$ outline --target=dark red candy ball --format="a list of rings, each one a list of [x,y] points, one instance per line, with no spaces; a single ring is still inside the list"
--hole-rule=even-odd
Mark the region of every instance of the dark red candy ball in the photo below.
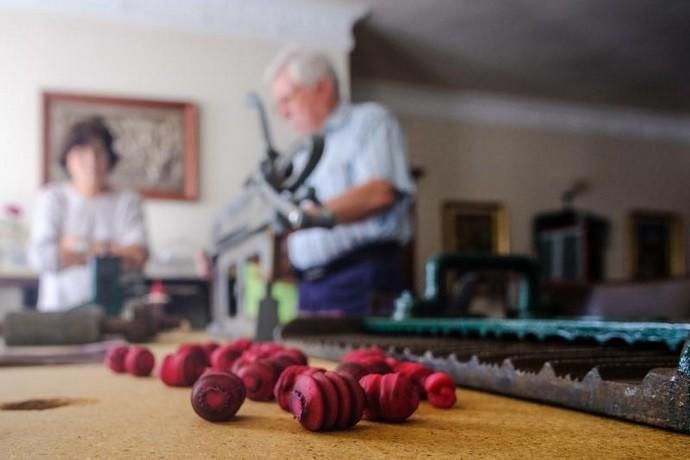
[[[308,365],[308,359],[306,355],[300,350],[295,348],[286,348],[281,352],[292,356],[296,363],[302,365]]]
[[[395,370],[396,366],[401,362],[395,358],[391,356],[386,356],[384,359],[385,361],[391,369]]]
[[[326,430],[330,430],[334,428],[338,418],[339,403],[337,391],[334,386],[324,373],[315,373],[310,376],[317,382],[324,397],[325,410],[323,423],[321,429]]]
[[[358,382],[362,377],[369,374],[366,368],[359,364],[354,362],[344,362],[346,363],[341,363],[335,368],[336,372],[349,375],[353,378]]]
[[[351,399],[350,417],[347,424],[347,427],[351,427],[358,423],[362,419],[366,401],[366,397],[363,389],[355,379],[346,374],[340,374],[343,380],[348,387]]]
[[[297,377],[303,373],[311,373],[324,370],[318,369],[314,369],[307,366],[297,365],[293,365],[284,369],[277,380],[273,390],[274,397],[281,408],[286,411],[289,411],[289,398],[294,386]]]
[[[210,363],[207,352],[204,347],[200,344],[194,343],[184,344],[180,346],[176,353],[178,354],[183,353],[190,353],[197,354],[199,360],[203,360],[206,366],[210,366]]]
[[[173,386],[192,386],[206,369],[207,365],[205,357],[191,350],[187,350],[167,355],[164,359],[160,372],[160,378],[166,385]]]
[[[393,372],[393,369],[389,366],[384,358],[374,357],[370,357],[368,358],[363,358],[358,361],[354,361],[358,364],[364,367],[369,374],[387,374]]]
[[[358,422],[362,417],[365,401],[364,391],[352,377],[334,372],[321,372],[317,370],[307,370],[298,375],[288,400],[289,409],[295,418],[302,426],[311,431],[321,431],[350,428]]]
[[[349,423],[351,419],[351,413],[353,405],[352,400],[352,395],[349,388],[342,375],[334,372],[327,372],[323,374],[336,390],[337,401],[336,408],[337,417],[333,427],[336,429],[343,429],[349,427]]]
[[[362,348],[351,351],[343,355],[341,361],[344,362],[357,362],[363,359],[370,358],[376,358],[385,359],[387,355],[382,349],[375,347],[371,347],[367,348]]]
[[[364,418],[371,420],[379,420],[391,422],[402,422],[415,412],[419,403],[419,394],[417,389],[409,378],[399,373],[384,374],[370,374],[359,380],[366,396],[366,408],[364,412]]]
[[[132,375],[141,377],[150,375],[155,365],[155,358],[151,351],[146,348],[137,346],[134,346],[129,348],[125,358],[125,367],[127,372]]]
[[[239,359],[243,352],[242,349],[230,344],[231,345],[224,345],[215,349],[211,354],[210,363],[214,369],[221,370],[230,371],[234,363]]]
[[[425,389],[430,403],[435,407],[447,409],[453,407],[456,402],[456,389],[455,384],[451,377],[447,374],[442,372],[437,372],[428,376],[425,381]]]
[[[235,415],[245,399],[246,393],[242,380],[233,373],[212,369],[208,370],[197,380],[192,389],[191,396],[191,403],[194,410],[200,417],[213,422],[227,421]]]
[[[427,396],[424,384],[426,378],[434,372],[434,370],[421,364],[414,362],[399,362],[395,368],[395,372],[400,373],[410,378],[418,390],[421,399],[426,399]]]
[[[270,363],[260,360],[238,368],[237,375],[243,380],[247,393],[247,397],[254,401],[269,401],[273,396],[273,390],[277,380],[277,376],[276,369]]]
[[[214,342],[208,342],[201,345],[201,346],[205,353],[207,358],[208,363],[211,364],[211,356],[214,351],[221,346],[218,343]]]
[[[242,350],[246,350],[252,346],[253,345],[253,341],[251,339],[247,338],[238,338],[229,343],[228,345],[232,345],[233,347],[238,348]]]
[[[323,390],[312,375],[302,374],[297,377],[293,390],[289,398],[289,403],[290,411],[298,422],[305,428],[311,431],[320,431],[324,429],[324,425],[327,407]]]
[[[106,366],[110,368],[113,372],[120,373],[126,373],[125,362],[125,358],[129,349],[129,346],[123,345],[109,348],[106,353],[105,357],[105,361]]]
[[[277,373],[279,374],[285,369],[290,366],[297,365],[305,365],[302,361],[296,358],[293,354],[287,353],[283,351],[280,351],[265,360],[269,362],[276,368]]]

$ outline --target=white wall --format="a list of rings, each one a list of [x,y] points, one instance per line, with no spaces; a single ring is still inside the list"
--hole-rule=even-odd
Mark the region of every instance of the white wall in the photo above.
[[[690,116],[685,113],[663,113],[626,107],[600,106],[469,91],[441,90],[427,87],[372,80],[356,80],[353,84],[353,99],[358,100],[375,100],[381,102],[398,115],[407,136],[411,163],[424,169],[426,174],[418,184],[417,239],[417,281],[421,287],[425,260],[442,250],[441,205],[446,200],[501,203],[507,210],[511,253],[531,254],[531,220],[537,212],[560,209],[560,194],[577,180],[585,179],[591,188],[574,202],[577,208],[607,216],[611,222],[609,247],[606,256],[607,279],[627,279],[630,265],[626,223],[631,209],[661,210],[678,213],[684,220],[686,254],[690,251],[690,188],[687,183],[690,172]]]
[[[426,175],[419,184],[417,229],[418,233],[417,258],[419,280],[423,262],[441,249],[441,201],[449,199],[471,201],[500,202],[507,208],[512,252],[527,254],[531,252],[530,225],[535,212],[558,209],[560,193],[577,179],[584,178],[590,183],[592,189],[575,202],[577,206],[609,217],[612,221],[610,247],[607,256],[608,277],[618,279],[626,277],[628,260],[625,224],[627,213],[633,208],[674,211],[682,214],[687,229],[690,224],[690,144],[564,131],[467,122],[402,114],[400,118],[407,135],[412,164],[424,167]]]
[[[28,12],[0,8],[0,203],[17,202],[29,211],[39,185],[41,136],[40,131],[40,94],[45,89],[122,96],[188,101],[198,105],[200,114],[200,200],[193,202],[149,200],[145,204],[154,254],[188,254],[205,243],[210,219],[216,210],[236,192],[261,153],[261,143],[255,114],[244,106],[244,94],[251,89],[260,89],[262,70],[283,44],[277,42],[225,37],[162,27],[149,27],[90,18],[82,18],[54,13]],[[349,86],[347,55],[344,51],[330,50],[346,91]],[[287,128],[274,122],[279,146],[287,146],[289,138]]]

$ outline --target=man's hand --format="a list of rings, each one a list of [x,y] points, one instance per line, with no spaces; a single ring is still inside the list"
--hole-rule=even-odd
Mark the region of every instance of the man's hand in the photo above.
[[[333,228],[337,223],[337,216],[331,210],[326,207],[317,207],[313,205],[309,205],[304,208],[304,215],[301,227],[304,228],[314,227],[327,228]]]

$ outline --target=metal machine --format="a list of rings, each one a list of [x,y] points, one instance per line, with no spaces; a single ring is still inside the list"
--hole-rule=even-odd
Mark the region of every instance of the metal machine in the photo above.
[[[213,226],[213,280],[212,321],[208,331],[215,335],[254,335],[261,340],[270,340],[277,322],[276,303],[271,294],[272,280],[276,256],[276,237],[289,230],[311,227],[332,227],[335,219],[321,207],[314,190],[303,186],[306,180],[317,165],[324,150],[324,139],[316,135],[289,153],[281,156],[274,147],[265,111],[259,97],[253,93],[248,96],[249,105],[257,111],[263,137],[265,154],[258,169],[247,179],[239,195],[226,206]],[[266,280],[266,295],[259,307],[259,320],[249,317],[244,310],[245,265],[249,260],[257,257],[260,269]],[[300,170],[293,170],[293,159],[299,155],[307,156]],[[306,213],[300,205],[307,200],[311,203],[310,213]]]
[[[407,294],[401,298],[394,318],[375,318],[353,319],[300,318],[284,326],[280,338],[312,355],[336,360],[355,347],[380,346],[399,359],[416,361],[450,374],[458,385],[595,413],[687,433],[690,427],[690,324],[681,322],[632,322],[595,319],[555,317],[540,301],[538,286],[538,267],[529,259],[518,257],[470,257],[451,254],[432,259],[427,265],[424,297],[418,300]],[[471,317],[465,311],[453,312],[451,297],[444,282],[453,270],[460,276],[486,270],[519,273],[522,280],[516,306],[500,317]]]

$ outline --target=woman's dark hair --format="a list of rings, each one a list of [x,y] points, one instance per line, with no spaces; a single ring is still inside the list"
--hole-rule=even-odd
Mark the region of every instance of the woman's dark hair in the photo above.
[[[67,156],[74,147],[87,145],[95,140],[101,142],[104,147],[108,162],[108,170],[111,171],[115,166],[119,160],[119,156],[113,149],[114,138],[111,132],[106,125],[102,117],[98,116],[94,116],[77,122],[71,126],[66,136],[59,158],[59,163],[63,169],[67,172]]]

